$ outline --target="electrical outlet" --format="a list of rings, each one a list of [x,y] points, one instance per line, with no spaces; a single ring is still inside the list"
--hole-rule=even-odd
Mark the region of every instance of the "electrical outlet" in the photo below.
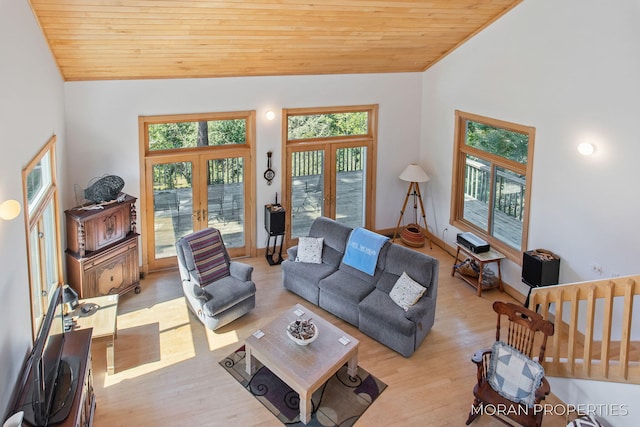
[[[603,269],[601,265],[597,263],[592,263],[591,268],[591,270],[599,275],[602,275],[603,273]]]

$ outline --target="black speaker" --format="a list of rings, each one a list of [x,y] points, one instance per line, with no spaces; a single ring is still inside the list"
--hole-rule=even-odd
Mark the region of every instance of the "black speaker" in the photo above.
[[[539,249],[523,252],[522,279],[527,285],[534,287],[558,284],[559,278],[560,258],[551,252]]]
[[[280,235],[285,233],[285,210],[278,204],[269,204],[265,206],[265,216],[264,220],[265,226],[266,231],[271,235]]]

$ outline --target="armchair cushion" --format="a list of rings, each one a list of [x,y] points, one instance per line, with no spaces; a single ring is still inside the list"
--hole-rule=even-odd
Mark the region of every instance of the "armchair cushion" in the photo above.
[[[195,268],[198,283],[203,287],[222,278],[230,275],[229,267],[220,233],[217,229],[207,228],[184,237],[191,250],[184,255],[186,255],[188,264],[192,263]]]
[[[491,360],[489,366],[487,376],[487,380],[490,386],[498,393],[502,396],[517,403],[522,403],[530,407],[534,406],[536,397],[535,392],[540,387],[544,374],[544,368],[538,363],[529,358],[516,349],[501,341],[496,341],[492,348]]]

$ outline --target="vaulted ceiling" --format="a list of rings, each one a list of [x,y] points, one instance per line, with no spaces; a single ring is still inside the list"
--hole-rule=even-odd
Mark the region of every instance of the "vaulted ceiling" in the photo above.
[[[49,44],[63,77],[67,81],[117,79],[182,78],[277,75],[409,72],[423,71],[512,8],[522,0],[411,0],[391,1],[369,0],[29,0],[32,8]]]

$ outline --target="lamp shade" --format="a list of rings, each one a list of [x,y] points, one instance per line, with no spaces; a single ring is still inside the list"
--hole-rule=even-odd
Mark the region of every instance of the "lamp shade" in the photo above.
[[[417,164],[411,162],[400,175],[399,178],[404,181],[413,182],[426,182],[430,180],[430,178],[422,168]]]

